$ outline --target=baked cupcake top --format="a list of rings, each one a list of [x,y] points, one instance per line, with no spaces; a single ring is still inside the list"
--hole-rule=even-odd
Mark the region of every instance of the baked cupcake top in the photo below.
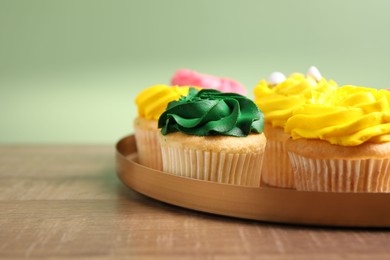
[[[325,99],[321,104],[306,104],[294,110],[293,115],[286,123],[285,131],[290,134],[293,139],[297,139],[301,138],[325,140],[332,144],[347,146],[355,146],[366,142],[381,143],[390,141],[390,92],[386,90],[379,90],[371,88],[352,86],[344,86],[339,88]]]
[[[188,96],[180,98],[179,100],[170,102],[165,112],[160,117],[158,121],[158,127],[163,129],[161,131],[163,135],[176,132],[180,132],[191,135],[202,136],[209,136],[220,135],[241,137],[249,135],[251,133],[261,133],[264,126],[264,121],[263,114],[254,103],[254,102],[242,95],[231,93],[223,93],[217,90],[211,89],[203,89],[199,91],[191,87]]]
[[[164,111],[168,103],[174,100],[178,99],[182,96],[187,96],[189,89],[189,87],[168,86],[166,85],[160,84],[149,87],[145,89],[136,97],[135,102],[138,108],[138,116],[150,120],[157,120]]]
[[[289,117],[291,117],[293,110],[307,103],[319,103],[323,101],[329,93],[337,89],[337,85],[333,80],[327,81],[315,67],[311,67],[306,75],[295,73],[286,78],[282,73],[278,72],[272,73],[268,81],[262,79],[254,89],[255,103],[264,113],[266,122],[271,123],[273,127],[284,127]]]
[[[171,80],[171,85],[188,86],[197,86],[202,88],[215,89],[224,92],[230,92],[237,93],[242,95],[246,95],[246,90],[244,86],[238,82],[232,79],[227,78],[223,78],[197,72],[192,70],[186,69],[180,69],[176,71]]]

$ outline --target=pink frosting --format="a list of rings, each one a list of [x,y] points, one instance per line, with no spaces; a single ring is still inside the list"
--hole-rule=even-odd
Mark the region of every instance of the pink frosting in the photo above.
[[[186,69],[177,70],[171,80],[171,85],[184,86],[196,86],[204,88],[210,88],[219,90],[223,92],[232,92],[244,95],[246,95],[246,90],[244,86],[237,82],[231,79],[227,78],[220,78],[215,76],[199,73],[198,72]]]

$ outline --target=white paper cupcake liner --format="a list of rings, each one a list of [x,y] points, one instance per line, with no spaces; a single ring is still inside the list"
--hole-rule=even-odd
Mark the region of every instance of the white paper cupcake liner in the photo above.
[[[175,147],[162,146],[162,152],[163,170],[168,173],[179,176],[220,183],[259,187],[260,185],[261,172],[263,153],[254,153],[246,154],[236,153],[218,152],[204,151],[192,149],[187,149]]]
[[[390,159],[371,159],[353,160],[331,159],[316,159],[304,157],[291,152],[290,151],[289,155],[294,173],[296,186],[297,190],[308,191],[352,192],[390,192]]]
[[[281,141],[275,140],[268,138],[265,150],[264,160],[263,165],[262,180],[265,184],[278,187],[289,188],[295,188],[294,177],[293,171],[290,162],[288,154],[285,146],[285,142]]]
[[[139,162],[141,164],[148,167],[159,170],[162,170],[162,163],[161,146],[159,140],[159,131],[147,130],[142,129],[138,128],[135,128],[135,136]]]

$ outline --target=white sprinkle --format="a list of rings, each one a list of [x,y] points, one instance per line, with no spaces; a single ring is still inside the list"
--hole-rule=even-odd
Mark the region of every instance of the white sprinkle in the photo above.
[[[307,76],[309,77],[309,76],[313,78],[317,81],[320,81],[322,78],[322,76],[320,72],[315,66],[311,66],[307,72]]]
[[[284,74],[280,72],[274,72],[269,76],[268,83],[271,85],[276,85],[286,80],[286,78]]]

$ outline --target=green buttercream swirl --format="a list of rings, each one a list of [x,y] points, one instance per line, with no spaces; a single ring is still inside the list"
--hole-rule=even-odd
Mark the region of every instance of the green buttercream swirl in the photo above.
[[[223,93],[217,90],[211,89],[203,89],[199,91],[191,87],[188,95],[177,100],[169,103],[165,112],[160,117],[158,121],[158,127],[163,129],[161,131],[163,135],[176,132],[181,132],[192,135],[200,136],[221,135],[242,137],[247,135],[252,132],[259,133],[263,132],[264,122],[264,116],[254,102],[244,96],[234,93]]]

